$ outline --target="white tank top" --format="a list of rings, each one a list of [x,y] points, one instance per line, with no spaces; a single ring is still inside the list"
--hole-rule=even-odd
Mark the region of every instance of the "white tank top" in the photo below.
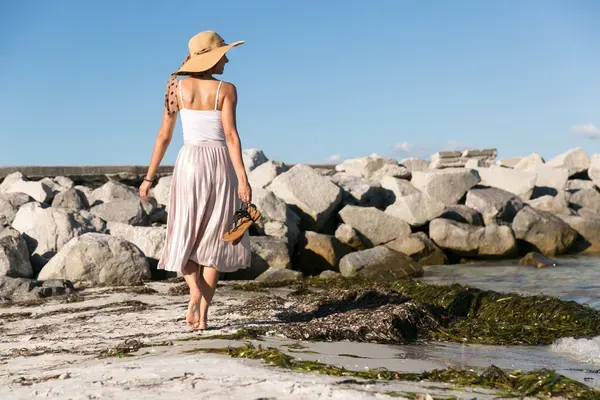
[[[188,140],[201,141],[224,141],[225,137],[221,117],[221,111],[217,110],[220,89],[223,81],[220,81],[217,89],[214,110],[195,110],[185,108],[182,93],[181,84],[179,84],[179,93],[181,101],[180,117],[182,125],[183,137],[184,141]]]

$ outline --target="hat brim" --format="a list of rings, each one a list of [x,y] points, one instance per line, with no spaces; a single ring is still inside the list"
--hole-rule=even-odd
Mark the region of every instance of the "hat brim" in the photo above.
[[[179,68],[176,73],[178,75],[185,75],[193,73],[203,72],[208,70],[218,63],[221,58],[232,48],[241,45],[245,43],[245,41],[237,41],[230,44],[216,48],[208,52],[192,57]]]

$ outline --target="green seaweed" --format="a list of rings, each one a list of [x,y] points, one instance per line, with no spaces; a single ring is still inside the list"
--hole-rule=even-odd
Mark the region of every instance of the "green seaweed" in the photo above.
[[[236,332],[225,334],[207,335],[209,336],[200,335],[196,335],[186,338],[177,340],[180,341],[186,341],[209,340],[262,340],[261,338],[266,332],[266,328],[252,327],[247,327],[237,330]]]
[[[293,290],[291,294],[296,303],[279,318],[295,324],[275,328],[289,338],[317,340],[349,340],[405,343],[419,339],[501,345],[547,345],[563,337],[590,337],[600,335],[600,313],[589,306],[548,296],[524,296],[514,293],[501,293],[458,284],[446,285],[433,285],[410,279],[397,281],[380,282],[362,278],[341,278],[330,280],[314,277],[299,281],[253,282],[231,285],[236,290],[263,291],[276,287],[287,287]],[[382,309],[387,303],[366,305],[357,300],[347,299],[332,300],[330,295],[337,291],[387,293],[388,300],[399,296],[422,306],[410,309],[398,306],[388,310]],[[385,333],[386,328],[376,316],[394,318],[403,309],[410,314],[419,313],[422,321],[430,321],[425,324],[413,324],[417,319],[403,319],[408,322],[400,326],[393,322],[390,327],[400,327],[399,335]],[[323,313],[307,310],[306,303],[318,303],[321,310],[336,311],[329,318],[331,323],[324,327]],[[361,319],[373,320],[361,329],[351,325]],[[380,327],[379,332],[373,337],[374,327]]]
[[[360,359],[365,359],[369,357],[365,357],[351,354],[342,353],[337,355],[341,357],[353,358]]]
[[[326,279],[317,277],[310,277],[300,280],[282,280],[270,282],[260,282],[252,281],[235,284],[230,285],[231,289],[241,291],[264,292],[272,288],[279,288],[286,287],[292,289],[296,289],[295,295],[310,294],[311,292],[305,289],[313,288],[318,289],[341,289],[380,288],[391,288],[394,282],[384,282],[360,277],[346,278]]]
[[[389,397],[396,398],[404,398],[412,400],[425,400],[427,397],[423,393],[407,392],[384,392],[380,393]],[[451,395],[439,395],[430,395],[430,398],[434,400],[458,400],[459,398],[455,396]]]
[[[308,347],[297,342],[295,343],[289,344],[285,344],[281,345],[281,347],[285,347],[289,349],[297,349],[295,350],[301,349],[305,349]]]
[[[189,295],[189,289],[188,284],[185,283],[169,288],[168,293],[169,296],[174,296]]]
[[[256,282],[252,281],[235,284],[230,285],[231,289],[240,291],[263,292],[270,288],[291,287],[295,287],[302,281],[286,280],[278,280],[280,281],[264,282]]]
[[[98,357],[101,358],[116,357],[120,358],[129,357],[133,357],[132,353],[136,352],[142,348],[147,347],[143,343],[136,339],[128,339],[123,342],[119,344],[115,347],[101,351]]]
[[[302,296],[310,293],[309,287],[307,285],[303,285],[298,287],[294,290],[294,291],[290,293],[290,296]]]
[[[181,283],[185,282],[185,278],[181,276],[179,277],[175,277],[169,278],[163,281],[163,282],[168,283]]]
[[[56,380],[61,379],[61,374],[53,374],[55,375],[50,375],[38,377],[20,377],[14,380],[13,383],[20,384],[24,386],[31,386],[34,384],[51,381],[52,380]]]
[[[84,301],[83,295],[75,294],[64,295],[60,296],[54,296],[37,298],[33,298],[25,300],[15,301],[9,301],[4,303],[0,303],[0,308],[9,308],[15,307],[24,308],[33,307],[49,303],[50,302],[57,301],[61,303],[72,303]]]
[[[288,350],[292,353],[312,354],[314,355],[321,354],[321,353],[311,350],[290,350],[292,349]]]
[[[423,332],[429,332],[438,328],[439,323],[427,308],[413,302],[405,296],[390,290],[360,289],[345,290],[341,289],[333,289],[313,296],[303,296],[277,314],[279,320],[286,323],[274,325],[273,329],[288,338],[300,340],[335,341],[347,340],[361,342],[371,342],[397,344],[413,343],[423,336]]]
[[[110,288],[102,293],[122,293],[145,294],[158,294],[158,291],[148,286],[143,285],[139,286],[116,287]]]
[[[306,284],[314,288],[320,288],[329,290],[332,289],[343,289],[347,290],[352,289],[389,289],[393,287],[394,281],[381,281],[358,276],[350,278],[344,277],[333,279],[325,279],[318,277],[310,277],[306,279]]]
[[[380,381],[404,381],[419,382],[424,381],[445,383],[463,386],[473,386],[496,390],[507,396],[534,396],[541,398],[560,396],[578,400],[592,400],[600,398],[600,392],[591,388],[586,385],[559,374],[552,370],[543,369],[526,372],[516,371],[507,372],[493,365],[480,373],[470,369],[437,369],[420,373],[405,373],[381,369],[370,369],[358,371],[348,370],[344,368],[315,361],[307,361],[297,360],[275,348],[264,348],[247,343],[239,347],[233,347],[206,349],[194,349],[185,353],[210,353],[228,355],[235,358],[260,359],[267,365],[305,373],[313,372],[333,376],[341,376]]]
[[[600,313],[588,306],[572,301],[566,301],[547,296],[523,296],[513,293],[502,293],[484,290],[458,284],[446,285],[433,285],[411,280],[395,282],[394,288],[407,296],[423,303],[442,308],[449,314],[451,320],[447,327],[431,332],[431,338],[438,340],[463,341],[485,344],[508,344],[547,345],[562,337],[585,337],[600,335]]]

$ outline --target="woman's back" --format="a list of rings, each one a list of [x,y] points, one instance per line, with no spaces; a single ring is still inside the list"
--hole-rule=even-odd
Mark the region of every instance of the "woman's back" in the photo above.
[[[187,78],[179,81],[179,91],[180,113],[184,140],[203,141],[224,141],[225,138],[220,109],[222,104],[222,97],[221,93],[222,81]]]

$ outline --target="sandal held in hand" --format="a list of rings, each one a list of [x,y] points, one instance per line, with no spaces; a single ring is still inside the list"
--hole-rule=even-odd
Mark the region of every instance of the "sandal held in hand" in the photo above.
[[[261,214],[257,209],[255,205],[250,203],[243,203],[241,207],[235,213],[233,217],[233,221],[229,229],[223,234],[222,239],[226,242],[230,242],[234,245],[238,244],[244,234],[250,226],[260,218]]]

